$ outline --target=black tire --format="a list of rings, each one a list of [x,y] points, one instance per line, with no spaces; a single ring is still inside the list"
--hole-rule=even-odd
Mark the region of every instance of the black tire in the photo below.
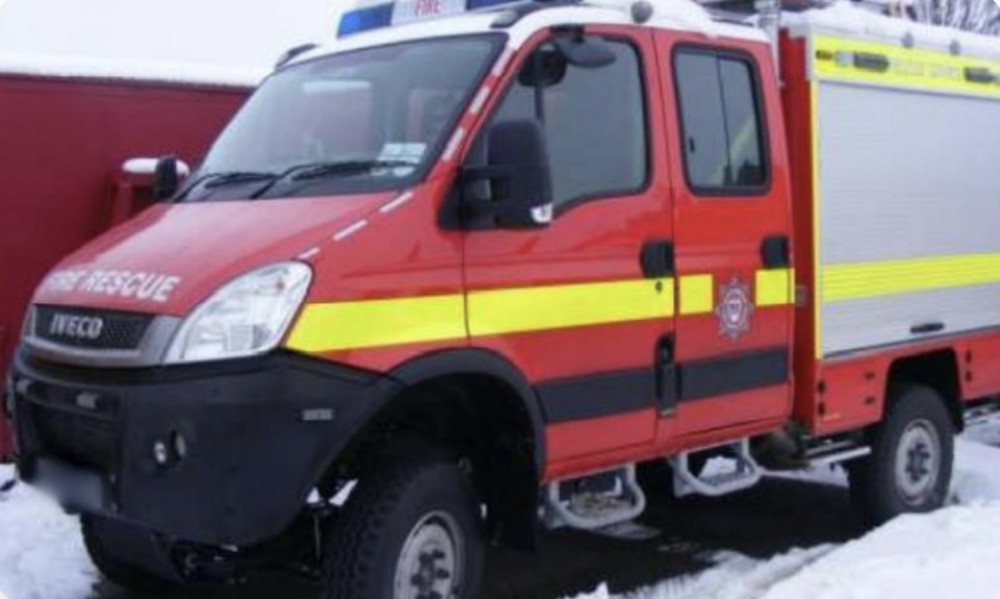
[[[936,391],[926,386],[908,385],[891,389],[889,398],[891,403],[884,421],[872,434],[872,455],[848,465],[852,503],[859,517],[865,524],[874,526],[882,524],[902,514],[931,512],[941,507],[946,503],[951,482],[954,453],[954,426],[943,399]]]
[[[469,476],[461,471],[457,461],[440,452],[422,448],[382,460],[368,471],[370,475],[362,478],[333,526],[326,545],[324,599],[399,599],[407,597],[450,597],[441,587],[452,588],[456,599],[474,599],[478,596],[485,556],[485,543],[478,499]],[[396,592],[400,580],[403,591]]]
[[[177,588],[176,583],[147,572],[132,565],[118,556],[108,537],[108,526],[125,526],[109,522],[94,516],[81,516],[81,529],[85,547],[92,561],[104,578],[116,585],[125,589],[151,595],[164,594]]]

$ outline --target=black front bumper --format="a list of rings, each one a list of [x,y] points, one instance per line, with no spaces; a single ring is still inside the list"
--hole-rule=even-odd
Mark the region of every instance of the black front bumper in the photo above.
[[[133,524],[175,538],[204,544],[247,546],[272,538],[288,527],[304,506],[307,495],[357,431],[399,386],[391,379],[290,354],[225,363],[138,370],[107,370],[68,368],[31,359],[22,351],[17,357],[12,371],[19,470],[26,481],[57,489],[66,482],[45,480],[54,470],[96,480],[102,489],[97,498],[68,507]],[[157,442],[167,448],[165,465],[155,459]],[[63,495],[59,499],[72,504],[77,498]]]

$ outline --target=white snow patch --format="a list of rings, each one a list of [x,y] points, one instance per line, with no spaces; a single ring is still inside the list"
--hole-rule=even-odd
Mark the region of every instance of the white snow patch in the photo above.
[[[623,595],[623,599],[746,599],[762,597],[774,585],[795,574],[832,550],[833,546],[823,546],[807,550],[796,549],[768,561],[761,562],[733,552],[720,552],[711,557],[716,565],[698,575],[678,577],[664,581],[652,587]],[[610,599],[614,597],[605,584],[591,593],[580,595],[574,599]]]
[[[973,428],[956,441],[956,456],[954,469],[952,493],[955,501],[962,504],[972,504],[984,502],[996,502],[1000,505],[1000,423],[994,423]],[[998,588],[994,599],[1000,596],[1000,588]],[[994,533],[1000,532],[997,528]]]
[[[149,80],[203,84],[253,86],[270,71],[276,61],[287,49],[307,42],[324,42],[334,37],[342,4],[341,0],[296,0],[287,3],[270,0],[9,0],[0,3],[0,72],[40,76],[62,76]]]
[[[0,592],[10,599],[83,599],[90,596],[93,583],[97,580],[97,573],[87,557],[82,543],[77,520],[66,516],[54,501],[22,483],[6,494],[0,494]],[[0,465],[0,484],[14,477],[13,467]]]
[[[622,595],[620,599],[883,599],[901,597],[908,599],[939,599],[946,596],[967,599],[1000,599],[1000,542],[996,533],[1000,528],[1000,421],[972,428],[956,442],[953,500],[959,504],[932,514],[901,517],[856,541],[838,547],[826,545],[810,549],[796,549],[768,560],[756,560],[727,551],[715,555],[716,566],[696,575],[672,579],[655,586]],[[824,468],[801,472],[770,475],[846,487],[846,476],[842,468]],[[574,599],[616,599],[604,585],[591,593],[581,595]]]
[[[909,599],[939,599],[943,597],[960,597],[964,599],[996,599],[1000,591],[1000,545],[995,532],[1000,529],[1000,504],[973,506],[956,506],[929,515],[901,517],[859,540],[849,543],[825,556],[809,568],[775,586],[765,599],[884,599],[888,597],[905,597]]]

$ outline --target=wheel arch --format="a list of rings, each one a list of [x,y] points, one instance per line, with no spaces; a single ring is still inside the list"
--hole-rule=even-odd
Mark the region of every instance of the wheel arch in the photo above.
[[[945,404],[957,432],[964,430],[964,423],[958,356],[954,348],[945,348],[929,352],[901,357],[894,360],[889,366],[885,392],[887,411],[891,406],[892,402],[898,399],[898,394],[893,392],[894,387],[902,385],[924,385],[934,390]]]
[[[519,370],[505,358],[493,351],[477,348],[468,348],[438,352],[409,361],[391,371],[390,376],[402,383],[406,389],[412,389],[435,381],[458,376],[477,376],[486,377],[509,388],[512,397],[517,399],[530,422],[534,444],[533,459],[535,467],[540,476],[544,471],[546,460],[545,433],[545,421],[536,392]]]
[[[326,477],[343,477],[343,467],[360,476],[371,464],[365,461],[387,447],[417,437],[460,450],[460,455],[469,460],[474,481],[488,509],[488,522],[495,536],[512,546],[529,549],[536,544],[538,496],[546,462],[544,417],[535,391],[520,371],[505,358],[489,350],[466,348],[436,352],[413,359],[385,374],[397,385],[393,392],[384,398],[328,470]]]

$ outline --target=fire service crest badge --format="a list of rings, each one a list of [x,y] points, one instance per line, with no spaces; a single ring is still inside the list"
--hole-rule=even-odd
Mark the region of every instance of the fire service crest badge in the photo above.
[[[752,314],[755,309],[751,299],[751,291],[748,285],[742,282],[738,277],[734,276],[728,284],[719,287],[720,299],[715,310],[719,323],[719,334],[728,337],[734,344],[742,336],[750,331]]]

